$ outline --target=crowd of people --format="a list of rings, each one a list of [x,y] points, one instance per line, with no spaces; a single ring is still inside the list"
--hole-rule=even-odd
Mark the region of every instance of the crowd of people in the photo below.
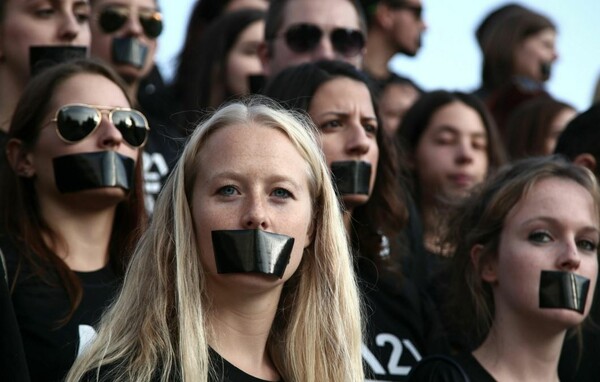
[[[600,103],[581,113],[545,88],[556,59],[557,25],[549,17],[515,2],[492,10],[474,32],[483,56],[479,89],[423,89],[405,73],[391,73],[387,62],[396,54],[417,55],[428,26],[424,16],[424,0],[196,0],[171,83],[164,81],[154,59],[164,22],[158,0],[0,0],[0,307],[0,381],[223,381],[227,382],[310,381],[596,381],[600,372],[595,356],[600,349],[600,312],[596,289],[600,235]]]

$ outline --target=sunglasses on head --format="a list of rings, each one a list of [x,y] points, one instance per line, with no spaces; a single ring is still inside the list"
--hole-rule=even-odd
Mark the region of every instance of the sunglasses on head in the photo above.
[[[123,27],[126,23],[130,16],[130,10],[125,7],[114,7],[107,7],[101,11],[98,19],[99,25],[105,33],[112,33]],[[139,21],[146,36],[153,39],[157,38],[161,33],[163,28],[162,17],[160,12],[152,10],[139,10]]]
[[[57,133],[61,139],[68,143],[75,143],[82,140],[91,134],[97,129],[101,122],[103,112],[108,112],[109,121],[119,130],[124,140],[132,147],[140,147],[144,145],[148,137],[149,127],[147,120],[143,114],[139,111],[126,108],[114,108],[91,105],[79,104],[70,104],[61,107],[57,112],[55,118],[50,121],[56,123],[57,129]]]
[[[314,50],[318,45],[324,33],[324,31],[317,25],[306,23],[301,23],[290,26],[284,34],[285,42],[291,50],[297,53],[305,53]],[[365,45],[365,38],[360,30],[345,28],[335,28],[330,32],[329,37],[334,50],[342,55],[346,57],[352,57],[358,55]]]

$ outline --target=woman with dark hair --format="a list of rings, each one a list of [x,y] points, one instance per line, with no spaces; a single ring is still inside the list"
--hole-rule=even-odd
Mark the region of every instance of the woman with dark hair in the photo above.
[[[283,103],[289,108],[307,112],[321,131],[321,145],[335,181],[345,214],[346,228],[356,253],[356,265],[368,306],[367,323],[367,338],[363,348],[363,359],[367,375],[373,380],[403,380],[421,356],[443,348],[444,343],[437,338],[437,317],[430,308],[427,298],[418,291],[410,280],[402,278],[399,258],[406,250],[397,238],[407,222],[408,212],[399,183],[398,160],[379,122],[373,95],[366,77],[347,63],[331,61],[304,64],[283,70],[267,84],[264,94]]]
[[[410,381],[449,381],[453,382],[480,381],[559,381],[557,369],[562,346],[567,330],[579,327],[589,314],[598,274],[598,244],[600,240],[600,191],[594,175],[588,169],[551,157],[538,157],[521,160],[501,170],[455,210],[446,243],[453,248],[453,311],[459,334],[469,339],[472,345],[462,355],[450,357],[434,356],[421,362],[411,373]]]
[[[495,125],[482,104],[476,97],[464,93],[439,90],[422,95],[406,114],[397,134],[399,144],[403,147],[403,152],[409,165],[409,179],[417,209],[411,218],[422,223],[422,230],[411,231],[413,241],[423,243],[426,251],[417,253],[404,265],[409,273],[432,297],[437,307],[444,317],[448,275],[447,271],[448,255],[440,245],[440,240],[446,227],[445,213],[448,206],[466,196],[492,172],[504,162],[504,153]],[[448,332],[449,340],[454,349],[462,347],[461,339]]]
[[[510,160],[515,160],[527,157],[549,155],[553,153],[560,135],[567,125],[577,114],[576,110],[570,104],[544,96],[525,102],[513,111],[509,117],[503,136],[506,149]]]
[[[521,103],[537,96],[547,94],[544,88],[544,83],[550,78],[552,65],[558,56],[555,48],[556,32],[556,27],[550,19],[543,15],[525,7],[517,6],[498,14],[485,27],[485,31],[480,33],[479,41],[483,56],[482,81],[481,87],[475,94],[484,100],[496,121],[498,127],[502,131],[509,113]]]
[[[87,59],[55,66],[35,77],[27,86],[16,108],[9,132],[6,154],[8,159],[0,170],[3,188],[0,196],[1,228],[0,247],[7,261],[8,279],[32,380],[62,380],[75,358],[93,334],[93,327],[119,287],[131,247],[137,240],[145,221],[145,211],[143,206],[141,149],[147,138],[148,126],[143,114],[129,108],[131,104],[121,79],[111,70],[102,64]]]
[[[0,0],[0,136],[4,137],[9,128],[11,118],[18,99],[34,71],[46,66],[47,62],[58,62],[74,56],[83,57],[90,44],[90,34],[88,22],[90,11],[88,1],[61,0],[59,1],[31,3],[25,0]]]
[[[184,111],[214,109],[230,98],[250,94],[249,76],[262,74],[262,66],[257,54],[258,46],[263,39],[265,12],[254,9],[245,9],[225,14],[213,22],[202,34],[202,38],[188,34],[185,44],[179,57],[179,62],[172,89],[174,97],[180,102],[180,106]],[[189,29],[191,33],[192,21]]]
[[[423,95],[406,114],[397,134],[398,139],[409,166],[409,178],[412,183],[412,191],[423,221],[425,246],[431,252],[438,253],[440,213],[447,203],[467,195],[470,190],[484,180],[487,175],[505,162],[504,151],[494,123],[480,101],[473,96],[460,92],[453,92],[438,90]]]

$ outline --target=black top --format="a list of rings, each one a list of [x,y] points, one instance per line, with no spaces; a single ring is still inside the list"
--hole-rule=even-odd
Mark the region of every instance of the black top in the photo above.
[[[49,281],[41,280],[39,276],[33,273],[26,261],[21,264],[20,273],[16,275],[19,258],[16,248],[4,239],[0,244],[7,261],[9,283],[16,279],[16,283],[12,295],[12,300],[23,342],[30,375],[32,381],[61,381],[72,365],[81,347],[95,336],[94,326],[98,323],[102,313],[116,294],[121,282],[110,266],[91,272],[75,272],[81,283],[83,290],[82,300],[69,321],[65,323],[61,322],[70,311],[70,301],[66,292],[54,274]]]
[[[367,381],[405,381],[411,369],[421,358],[431,354],[443,353],[448,351],[437,313],[427,295],[417,289],[409,279],[399,280],[397,275],[388,272],[380,274],[374,264],[368,259],[361,257],[358,261],[358,272],[361,289],[366,305],[365,319],[367,327],[362,353]]]
[[[414,367],[409,376],[409,381],[413,382],[494,382],[496,381],[481,365],[470,353],[460,356],[454,357],[437,355],[423,359],[418,365]]]
[[[25,382],[29,381],[29,376],[21,336],[10,298],[4,264],[4,258],[2,255],[0,267],[0,381],[4,381]]]
[[[246,373],[235,366],[226,360],[210,347],[209,349],[209,354],[213,368],[214,366],[214,373],[209,374],[209,382],[269,382],[269,381],[257,378]]]

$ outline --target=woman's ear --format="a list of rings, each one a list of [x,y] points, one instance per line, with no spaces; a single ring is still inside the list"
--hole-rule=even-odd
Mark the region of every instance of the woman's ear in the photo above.
[[[22,141],[18,139],[12,138],[7,142],[6,149],[6,156],[9,163],[15,173],[21,177],[30,178],[35,175],[35,169],[32,154],[25,149]]]
[[[494,260],[487,258],[482,259],[482,256],[484,248],[483,244],[477,244],[472,247],[470,254],[471,261],[474,267],[477,271],[481,278],[483,280],[491,284],[496,283],[498,279],[497,276],[496,263]]]
[[[597,165],[595,157],[592,154],[588,153],[584,153],[577,155],[573,161],[576,164],[587,168],[595,174],[596,174],[596,167]]]

